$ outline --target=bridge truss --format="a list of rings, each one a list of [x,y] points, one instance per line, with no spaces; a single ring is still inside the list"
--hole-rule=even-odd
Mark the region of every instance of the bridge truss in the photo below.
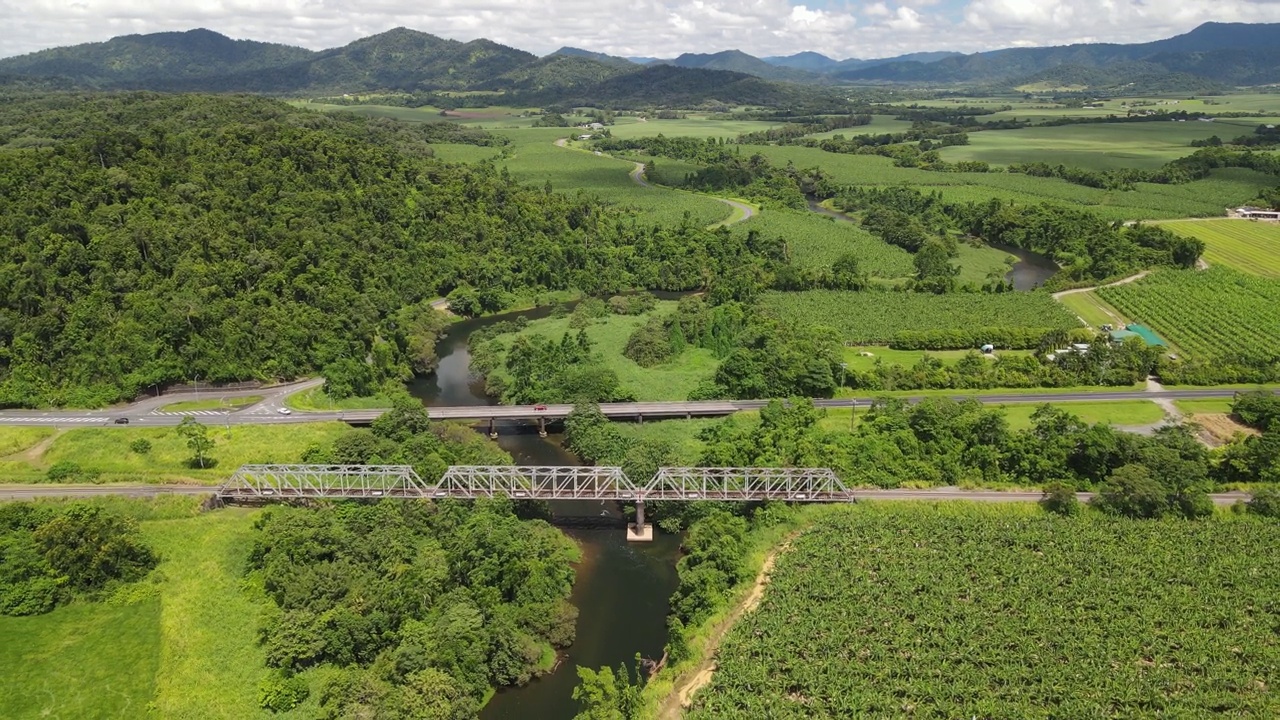
[[[638,487],[617,467],[549,466],[451,466],[435,485],[422,480],[410,466],[396,465],[244,465],[217,491],[220,500],[250,502],[312,498],[316,499],[365,498],[477,499],[503,496],[515,499],[546,500],[614,500],[635,505],[637,526],[643,527],[645,501],[728,501],[851,502],[856,499],[830,468],[661,468],[647,484]]]

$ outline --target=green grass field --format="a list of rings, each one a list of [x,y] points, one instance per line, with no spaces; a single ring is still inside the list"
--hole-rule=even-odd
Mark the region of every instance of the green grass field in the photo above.
[[[1161,222],[1162,226],[1179,234],[1200,239],[1206,243],[1205,260],[1212,264],[1221,264],[1246,273],[1268,277],[1280,277],[1280,223],[1275,223],[1230,219],[1210,221]]]
[[[687,211],[699,225],[711,225],[730,217],[730,208],[715,199],[690,193],[658,187],[641,187],[628,176],[634,166],[632,162],[569,147],[563,148],[553,145],[555,140],[569,133],[564,128],[531,128],[500,131],[514,142],[514,156],[503,162],[515,179],[526,184],[542,185],[549,180],[554,190],[570,193],[583,191],[615,205],[634,210],[643,223],[675,224],[681,221]]]
[[[0,426],[0,459],[23,451],[36,445],[56,432],[55,428],[47,427]]]
[[[184,401],[164,406],[159,409],[164,412],[186,412],[200,410],[215,410],[247,407],[262,401],[263,396],[245,396],[247,397],[224,398],[217,397],[199,400]]]
[[[874,277],[893,279],[909,276],[914,270],[912,255],[898,247],[887,244],[855,223],[843,221],[807,211],[780,209],[767,209],[734,228],[735,233],[744,235],[754,230],[767,237],[777,237],[785,240],[788,254],[797,265],[808,267],[829,266],[843,253],[852,252],[858,257],[863,271]]]
[[[501,152],[501,147],[481,146],[458,143],[438,143],[431,146],[435,157],[447,162],[464,163],[472,163],[496,158]]]
[[[634,330],[644,324],[650,315],[640,316],[609,315],[585,328],[587,335],[594,345],[594,351],[602,356],[605,366],[617,373],[621,389],[634,393],[638,401],[684,400],[699,383],[713,376],[718,363],[711,351],[699,348],[688,348],[671,362],[644,369],[622,354],[628,339]],[[573,334],[578,331],[569,329],[570,318],[548,318],[531,321],[526,329],[516,334],[527,336],[538,334],[557,341],[566,332]],[[665,314],[673,311],[677,303],[673,301],[660,301],[652,314]]]
[[[703,114],[690,113],[686,118],[666,120],[654,119],[642,121],[634,117],[615,117],[615,124],[609,127],[612,137],[623,139],[642,137],[650,137],[660,134],[670,137],[697,137],[701,138],[714,137],[733,138],[743,133],[762,131],[780,125],[780,123],[757,121],[725,120],[716,119]]]
[[[1229,399],[1199,399],[1197,400],[1175,400],[1174,405],[1185,414],[1231,414],[1233,401]]]
[[[1159,422],[1165,418],[1166,412],[1154,402],[1139,400],[1093,402],[1085,401],[1066,401],[1053,403],[1053,405],[1080,418],[1084,422],[1092,424],[1104,423],[1116,426],[1144,426]],[[1002,407],[1011,428],[1015,430],[1025,429],[1032,427],[1031,416],[1039,409],[1040,404],[1008,404]]]
[[[257,641],[257,628],[268,601],[242,575],[251,545],[253,524],[260,510],[230,509],[187,517],[143,521],[140,528],[162,560],[156,571],[115,602],[74,604],[45,615],[25,618],[0,617],[0,669],[0,716],[10,720],[33,718],[131,718],[154,717],[183,720],[233,720],[269,717],[257,704],[258,682],[265,676],[264,651]],[[287,717],[313,717],[318,702],[313,698]],[[131,514],[146,516],[148,502],[123,501],[138,507]]]
[[[1077,292],[1061,296],[1057,299],[1062,305],[1082,319],[1086,323],[1096,329],[1105,324],[1110,324],[1117,327],[1129,324],[1120,311],[1098,297],[1096,293],[1089,291],[1087,292]]]
[[[381,394],[367,397],[350,397],[339,400],[332,399],[324,392],[323,387],[319,387],[292,394],[286,397],[285,402],[286,406],[295,410],[317,412],[386,408],[391,406],[391,399]]]
[[[873,369],[878,361],[891,365],[914,366],[925,354],[949,365],[957,362],[968,354],[970,350],[925,351],[917,350],[898,350],[883,346],[849,346],[844,348],[843,360],[847,363],[849,370],[868,371]],[[1032,351],[1020,350],[1002,350],[991,357],[1012,356],[1029,356]]]
[[[1018,163],[1041,162],[1102,170],[1125,168],[1153,169],[1194,152],[1190,142],[1228,133],[1231,137],[1252,132],[1257,125],[1256,120],[1247,128],[1213,122],[1188,121],[1074,125],[1057,127],[1032,127],[1014,130],[996,130],[970,133],[968,145],[943,148],[940,155],[948,162],[981,161],[1002,166]],[[1230,122],[1240,122],[1253,119],[1241,119]]]
[[[217,463],[208,469],[188,467],[188,461],[192,456],[183,438],[177,434],[176,428],[143,428],[139,427],[75,428],[59,435],[37,459],[11,458],[0,462],[0,477],[9,482],[27,482],[42,479],[49,467],[60,462],[73,462],[83,470],[101,474],[101,481],[134,481],[157,482],[169,480],[194,479],[205,482],[217,482],[232,474],[240,465],[248,463],[297,462],[310,444],[327,444],[350,428],[345,423],[332,422],[285,425],[234,425],[230,427],[208,424],[209,435],[216,443],[209,456]],[[149,452],[142,454],[130,450],[130,443],[141,438],[152,443]]]

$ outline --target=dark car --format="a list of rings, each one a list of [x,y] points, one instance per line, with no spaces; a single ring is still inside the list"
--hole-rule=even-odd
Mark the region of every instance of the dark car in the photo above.
[[[126,417],[119,417],[114,420],[114,424],[128,424],[130,420]]]

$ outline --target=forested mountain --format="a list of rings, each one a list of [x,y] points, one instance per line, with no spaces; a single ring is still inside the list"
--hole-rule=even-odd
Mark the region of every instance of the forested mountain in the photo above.
[[[625,67],[614,63],[601,62],[584,56],[553,54],[517,68],[486,82],[477,85],[478,89],[493,90],[503,90],[519,94],[527,103],[545,96],[547,102],[553,102],[564,96],[566,92],[583,91],[609,79],[637,70],[637,66],[628,62]]]
[[[787,56],[774,56],[762,58],[763,62],[780,67],[786,67],[816,73],[825,72],[837,65],[838,61],[816,52],[805,51]]]
[[[189,31],[120,36],[104,42],[49,49],[17,57],[0,59],[0,74],[65,78],[87,85],[114,86],[222,75],[268,69],[305,61],[316,55],[312,51],[285,45],[233,39],[207,29],[194,29]]]
[[[639,71],[616,76],[579,93],[569,95],[569,102],[585,105],[610,104],[626,107],[657,103],[672,107],[686,107],[716,101],[727,104],[778,106],[812,96],[812,89],[790,84],[775,83],[747,74],[726,71],[688,68],[660,64],[647,66]]]
[[[1181,92],[1202,94],[1227,92],[1231,89],[1230,85],[1183,72],[1170,72],[1157,64],[1144,62],[1133,62],[1099,67],[1075,65],[1061,65],[1009,82],[1013,87],[1040,86],[1052,89],[1083,87],[1096,92],[1112,91],[1135,95]]]
[[[559,55],[585,58],[606,64],[617,65],[629,69],[635,69],[636,63],[629,59],[610,55],[603,53],[590,51],[578,48],[565,46],[559,49],[547,56],[548,57]]]
[[[0,407],[55,404],[96,405],[133,397],[141,390],[195,376],[212,382],[254,378],[286,378],[322,370],[366,389],[433,367],[438,318],[428,302],[461,287],[476,287],[481,307],[498,310],[515,289],[575,287],[595,294],[633,287],[691,289],[760,259],[756,249],[724,233],[693,226],[654,228],[588,198],[521,186],[491,166],[452,166],[429,159],[432,126],[307,112],[261,97],[130,94],[30,98],[0,106],[3,139],[41,137],[40,147],[0,150],[0,371]]]
[[[1144,61],[1169,72],[1184,72],[1211,80],[1229,83],[1266,83],[1280,81],[1280,65],[1276,38],[1280,37],[1280,24],[1240,24],[1206,23],[1188,33],[1171,38],[1142,44],[1081,44],[1057,47],[1015,48],[945,58],[934,62],[904,60],[834,73],[838,77],[852,81],[1001,82],[1036,74],[1061,65],[1096,67]]]
[[[799,82],[814,82],[820,79],[812,73],[790,67],[776,66],[738,50],[729,50],[712,54],[685,53],[669,62],[679,67],[732,71],[772,80]]]

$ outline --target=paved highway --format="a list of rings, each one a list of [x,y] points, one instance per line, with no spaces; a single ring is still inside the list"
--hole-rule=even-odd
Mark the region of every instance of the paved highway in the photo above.
[[[217,490],[216,486],[111,484],[107,485],[14,485],[0,484],[0,500],[27,500],[44,497],[89,497],[109,495],[122,495],[130,497],[150,497],[166,494],[193,495],[212,494]],[[932,501],[945,501],[958,500],[984,502],[1036,502],[1043,496],[1040,492],[976,490],[965,490],[953,487],[911,490],[901,489],[888,490],[870,489],[852,491],[853,496],[860,500]],[[1216,505],[1230,505],[1239,500],[1247,500],[1249,495],[1241,493],[1224,493],[1211,496]],[[1092,493],[1076,493],[1083,503],[1092,498]]]
[[[92,411],[38,411],[12,410],[0,411],[0,425],[106,426],[117,428],[116,419],[127,418],[129,426],[176,426],[186,414],[193,414],[206,425],[279,424],[331,421],[366,424],[380,416],[384,410],[367,410],[282,414],[286,395],[318,386],[321,379],[264,389],[200,393],[201,398],[263,395],[265,399],[254,405],[234,412],[200,411],[193,413],[167,413],[160,409],[173,403],[196,399],[193,392],[145,399],[120,408]],[[1074,401],[1095,401],[1232,398],[1238,389],[1168,389],[1157,391],[1112,391],[1026,394],[994,393],[979,394],[960,392],[947,394],[953,398],[974,398],[986,404],[1017,404]],[[685,401],[600,404],[605,416],[627,419],[649,419],[722,416],[763,407],[767,401]],[[542,417],[549,420],[562,419],[573,409],[571,404],[550,405],[433,407],[428,410],[431,418],[443,420],[530,420]],[[872,401],[871,396],[853,399],[817,399],[815,405],[829,408],[868,407]],[[919,401],[920,397],[908,397],[909,401]]]

